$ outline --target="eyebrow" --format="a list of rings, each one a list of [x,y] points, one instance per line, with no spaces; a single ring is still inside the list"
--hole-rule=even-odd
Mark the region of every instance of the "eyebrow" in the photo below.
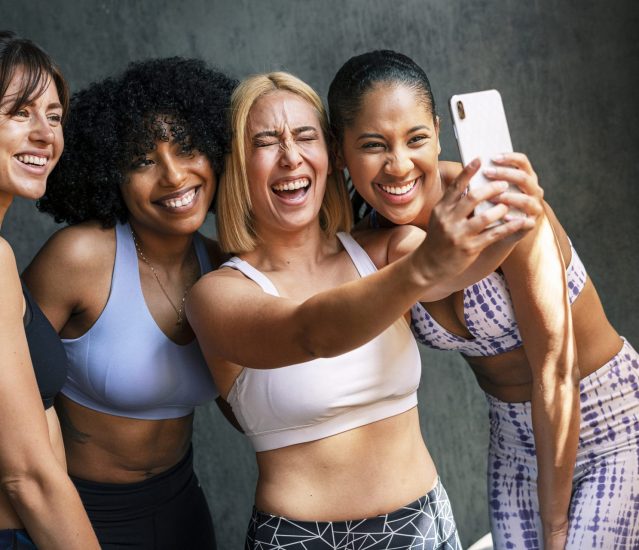
[[[281,136],[282,132],[275,130],[266,130],[253,135],[252,139],[259,139],[263,137],[277,137]],[[302,126],[292,130],[293,135],[297,135],[309,131],[313,131],[317,132],[317,128],[313,126]]]
[[[372,139],[370,138],[379,139],[384,139],[384,135],[377,133],[364,133],[357,137],[358,140],[365,139]],[[407,134],[411,134],[417,131],[423,130],[432,131],[432,128],[426,125],[419,125],[413,127],[408,130]]]
[[[57,102],[52,102],[46,106],[47,111],[48,110],[53,109],[63,109],[63,105],[61,103]],[[29,100],[22,105],[22,107],[26,106],[27,107],[32,107],[35,105],[37,98],[33,98],[35,99]]]

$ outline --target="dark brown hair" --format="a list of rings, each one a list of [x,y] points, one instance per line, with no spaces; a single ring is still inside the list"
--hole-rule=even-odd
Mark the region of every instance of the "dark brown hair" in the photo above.
[[[20,38],[10,31],[0,31],[0,101],[4,102],[6,92],[18,69],[22,69],[23,73],[20,89],[13,99],[7,104],[2,105],[5,114],[13,115],[24,106],[40,96],[45,90],[50,77],[55,84],[63,111],[63,123],[67,115],[69,103],[69,91],[68,86],[59,68],[47,53],[30,40]]]

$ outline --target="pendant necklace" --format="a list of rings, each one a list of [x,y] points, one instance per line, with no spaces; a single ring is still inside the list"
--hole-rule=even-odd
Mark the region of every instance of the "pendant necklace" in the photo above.
[[[193,285],[187,285],[184,290],[184,292],[178,306],[176,306],[166,290],[160,279],[158,272],[145,255],[141,248],[140,244],[134,231],[131,228],[131,234],[133,239],[137,254],[142,261],[149,267],[157,282],[162,292],[176,313],[177,319],[176,324],[182,328],[184,327],[185,318],[184,316],[184,312],[186,297],[190,288]]]

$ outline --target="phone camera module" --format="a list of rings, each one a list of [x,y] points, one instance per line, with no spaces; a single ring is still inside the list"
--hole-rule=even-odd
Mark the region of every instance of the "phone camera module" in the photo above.
[[[465,112],[464,106],[462,101],[457,101],[456,107],[457,105],[457,111],[460,119],[462,120],[466,117]]]

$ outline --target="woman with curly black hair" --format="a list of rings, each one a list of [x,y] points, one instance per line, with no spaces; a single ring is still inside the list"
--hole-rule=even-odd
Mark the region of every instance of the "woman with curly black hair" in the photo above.
[[[198,60],[171,58],[132,63],[121,76],[93,84],[73,97],[66,131],[68,147],[38,208],[71,225],[50,238],[23,276],[49,319],[61,335],[70,363],[69,376],[56,406],[61,416],[69,469],[103,548],[215,548],[214,532],[206,500],[193,471],[191,442],[194,407],[218,396],[191,329],[184,317],[184,303],[188,290],[200,276],[220,264],[221,254],[216,243],[197,233],[210,209],[228,143],[227,112],[234,81]]]

